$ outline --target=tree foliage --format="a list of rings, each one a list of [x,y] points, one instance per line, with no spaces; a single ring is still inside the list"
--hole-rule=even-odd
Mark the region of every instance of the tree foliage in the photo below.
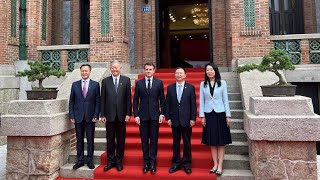
[[[34,81],[38,80],[39,82],[39,89],[42,90],[44,89],[42,83],[44,79],[50,76],[54,76],[58,77],[65,76],[66,72],[64,70],[60,69],[53,69],[52,66],[46,65],[44,64],[40,61],[29,61],[28,63],[30,67],[30,70],[27,69],[23,71],[19,71],[16,76],[22,77],[25,76],[28,78],[28,81]]]
[[[284,85],[288,84],[281,73],[278,71],[283,70],[294,70],[295,68],[293,64],[291,62],[289,57],[287,53],[281,50],[271,50],[269,53],[264,56],[261,63],[259,64],[249,64],[242,66],[238,67],[237,72],[242,73],[240,72],[250,71],[256,69],[262,72],[269,71],[275,73],[278,77],[279,79],[280,80],[272,85]]]

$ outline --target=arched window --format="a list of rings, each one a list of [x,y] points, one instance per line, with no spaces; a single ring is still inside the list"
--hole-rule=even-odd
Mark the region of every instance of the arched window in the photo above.
[[[298,34],[303,34],[304,32],[303,6],[302,1],[303,0],[269,0],[269,6],[270,28],[270,34],[273,35]]]

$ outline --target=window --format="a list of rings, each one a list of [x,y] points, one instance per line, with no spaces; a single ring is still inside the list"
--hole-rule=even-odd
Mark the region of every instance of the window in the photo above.
[[[304,32],[304,23],[302,5],[302,0],[269,0],[269,7],[270,29],[270,34],[273,35],[298,34],[303,34]]]
[[[254,0],[244,0],[244,14],[245,20],[244,24],[245,22],[245,27],[255,27],[255,5]]]
[[[11,35],[12,37],[16,37],[16,27],[17,19],[15,18],[17,18],[16,3],[17,5],[16,0],[11,0]]]
[[[109,24],[109,0],[102,0],[100,1],[101,3],[101,11],[100,9],[101,13],[101,34],[103,35],[107,35],[109,32],[109,27],[110,29]]]

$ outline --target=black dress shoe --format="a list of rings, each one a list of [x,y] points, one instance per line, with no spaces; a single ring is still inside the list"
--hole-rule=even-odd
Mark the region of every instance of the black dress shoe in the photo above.
[[[104,168],[104,171],[108,171],[109,170],[116,165],[112,163],[108,163]]]
[[[96,166],[92,163],[88,163],[87,165],[89,169],[94,169],[95,167]]]
[[[73,167],[73,169],[77,169],[83,166],[84,166],[84,162],[77,162]]]
[[[191,168],[189,167],[184,167],[184,170],[186,174],[191,174],[192,172]]]
[[[150,167],[150,172],[153,174],[157,173],[156,172],[156,167],[153,163]]]
[[[123,166],[121,162],[119,162],[116,164],[116,168],[118,171],[122,171],[123,170]]]
[[[144,164],[143,168],[143,172],[146,173],[149,171],[149,167],[148,164]]]
[[[173,166],[169,169],[169,173],[173,173],[181,169],[180,168],[179,166]]]

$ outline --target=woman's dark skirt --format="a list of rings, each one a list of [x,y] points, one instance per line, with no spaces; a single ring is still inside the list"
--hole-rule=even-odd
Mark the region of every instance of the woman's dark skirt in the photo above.
[[[226,120],[226,116],[225,112],[220,113],[216,113],[214,110],[210,113],[205,113],[206,122],[206,126],[204,128],[203,126],[202,140],[202,144],[208,145],[211,146],[223,146],[227,144],[231,144],[232,143],[230,129],[227,125]]]

